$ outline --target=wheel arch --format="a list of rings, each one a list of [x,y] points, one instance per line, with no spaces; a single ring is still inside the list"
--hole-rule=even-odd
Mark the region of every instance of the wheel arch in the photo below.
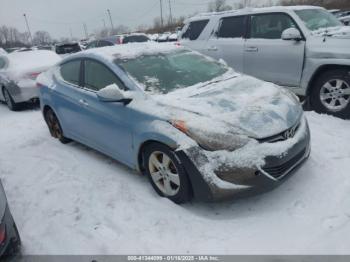
[[[317,68],[314,73],[310,79],[310,80],[307,87],[306,95],[309,96],[311,95],[312,89],[319,76],[328,71],[340,69],[348,69],[350,73],[350,66],[348,65],[330,64],[326,64],[328,65],[323,65]]]
[[[151,144],[155,143],[162,144],[172,149],[172,150],[176,150],[176,149],[178,146],[175,141],[172,140],[168,138],[163,137],[163,139],[158,137],[157,136],[157,140],[154,136],[150,136],[149,138],[142,141],[139,145],[137,151],[137,168],[142,174],[144,170],[144,154],[145,148]]]

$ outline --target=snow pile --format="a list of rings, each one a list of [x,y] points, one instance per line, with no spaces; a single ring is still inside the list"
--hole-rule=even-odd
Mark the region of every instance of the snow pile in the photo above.
[[[132,43],[121,45],[110,46],[101,48],[91,49],[86,50],[77,54],[78,55],[83,54],[87,54],[96,55],[102,57],[107,60],[113,62],[116,58],[125,59],[130,59],[138,57],[143,55],[167,53],[172,52],[178,49],[185,48],[176,45],[173,43],[161,43],[163,44],[152,42],[146,42],[144,43]]]
[[[7,53],[4,49],[0,47],[0,55],[7,55]]]
[[[136,174],[110,158],[77,143],[62,145],[50,136],[40,111],[25,111],[18,113],[9,112],[5,105],[0,105],[0,176],[7,194],[10,207],[23,241],[23,254],[62,255],[165,254],[244,254],[257,255],[261,254],[292,255],[298,254],[313,255],[345,255],[350,253],[350,207],[349,203],[350,181],[349,177],[350,163],[350,122],[312,112],[306,113],[313,135],[311,157],[300,169],[281,186],[266,194],[254,197],[213,204],[192,202],[179,207],[166,199],[160,198],[154,191],[147,178]]]

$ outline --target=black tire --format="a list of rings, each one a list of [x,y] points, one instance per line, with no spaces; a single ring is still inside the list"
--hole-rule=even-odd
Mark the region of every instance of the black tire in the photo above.
[[[166,197],[177,204],[185,203],[191,200],[192,196],[192,190],[190,182],[186,172],[184,168],[175,155],[174,151],[170,148],[163,144],[157,143],[152,143],[147,146],[143,152],[145,173],[146,173],[152,186],[157,193],[162,197]],[[161,190],[152,178],[150,167],[150,158],[155,153],[161,153],[167,155],[171,161],[170,168],[172,167],[175,171],[178,176],[179,180],[179,185],[171,184],[177,188],[177,193],[173,195],[166,194],[165,192]],[[165,183],[163,178],[163,184]]]
[[[53,111],[52,109],[47,109],[44,113],[44,117],[47,125],[49,129],[51,136],[58,139],[61,143],[66,144],[72,141],[71,140],[71,139],[66,138],[63,134],[62,128],[56,115]]]
[[[14,111],[18,111],[20,108],[20,104],[14,102],[14,101],[11,95],[8,90],[4,87],[2,89],[3,96],[5,100],[5,102],[7,105],[9,109],[9,110]]]
[[[338,69],[328,71],[323,74],[316,80],[312,90],[310,100],[311,100],[311,104],[314,110],[319,113],[324,113],[332,115],[341,118],[346,119],[350,119],[350,95],[344,95],[337,92],[342,92],[350,86],[350,69]],[[337,88],[338,89],[325,94],[332,97],[322,100],[325,102],[322,102],[321,97],[321,93],[324,94],[324,86],[328,83],[335,87],[337,83],[336,80],[344,81],[340,88]],[[340,108],[341,104],[337,97],[339,95],[349,101],[345,107]],[[330,103],[333,99],[337,108],[331,109]],[[326,89],[327,93],[329,91]]]

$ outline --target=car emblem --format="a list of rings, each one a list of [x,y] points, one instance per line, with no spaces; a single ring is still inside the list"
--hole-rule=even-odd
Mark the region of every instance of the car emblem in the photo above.
[[[288,130],[283,133],[283,136],[286,140],[290,138],[294,137],[295,133],[295,128],[292,128]]]

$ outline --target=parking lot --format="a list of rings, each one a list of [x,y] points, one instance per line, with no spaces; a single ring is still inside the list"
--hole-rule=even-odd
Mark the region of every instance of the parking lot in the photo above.
[[[0,104],[0,177],[4,185],[12,212],[22,237],[22,254],[147,254],[151,253],[178,254],[318,254],[348,254],[350,249],[350,204],[349,200],[350,184],[349,176],[350,162],[350,122],[332,117],[311,112],[306,113],[310,126],[312,137],[312,152],[309,161],[281,186],[269,193],[251,198],[218,203],[199,203],[195,201],[184,205],[177,205],[166,199],[159,198],[149,184],[146,178],[126,168],[117,162],[76,142],[64,145],[51,138],[39,109],[30,109],[18,112],[10,112],[5,105]]]

